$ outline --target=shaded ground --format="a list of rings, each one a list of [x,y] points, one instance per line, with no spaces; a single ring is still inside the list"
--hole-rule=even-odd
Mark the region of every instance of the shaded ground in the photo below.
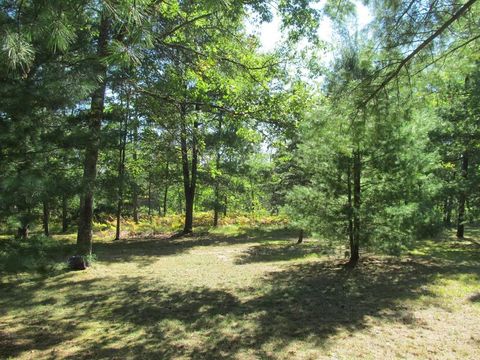
[[[86,272],[57,272],[48,277],[31,274],[4,274],[0,287],[0,358],[57,359],[153,358],[158,359],[342,359],[363,358],[480,359],[480,247],[469,240],[461,242],[445,239],[421,242],[407,257],[395,258],[366,255],[357,269],[348,272],[341,267],[340,250],[336,255],[326,250],[321,242],[307,241],[301,245],[294,245],[295,235],[284,231],[249,231],[236,235],[209,234],[179,239],[161,238],[97,243],[98,263]]]

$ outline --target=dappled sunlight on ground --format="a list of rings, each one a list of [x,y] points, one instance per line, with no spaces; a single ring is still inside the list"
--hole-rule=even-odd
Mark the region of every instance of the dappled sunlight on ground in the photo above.
[[[338,254],[325,249],[321,241],[307,240],[304,244],[295,245],[295,233],[272,229],[268,231],[253,230],[225,236],[220,233],[178,238],[162,236],[152,239],[133,239],[115,242],[107,241],[96,244],[97,264],[85,272],[58,272],[50,276],[8,274],[0,285],[0,357],[45,359],[56,358],[89,359],[94,358],[227,359],[412,358],[427,359],[449,358],[480,359],[480,249],[447,239],[422,243],[407,256],[396,258],[368,254],[354,271],[345,270]]]

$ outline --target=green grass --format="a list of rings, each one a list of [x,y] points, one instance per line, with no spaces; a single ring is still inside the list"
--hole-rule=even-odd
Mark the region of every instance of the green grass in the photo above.
[[[419,242],[409,254],[399,258],[366,254],[356,270],[350,271],[343,269],[342,249],[329,249],[324,242],[308,239],[301,245],[295,244],[297,234],[271,226],[264,229],[228,225],[207,233],[181,238],[158,235],[148,238],[135,238],[114,242],[107,236],[98,236],[94,248],[98,259],[92,268],[82,272],[70,272],[59,269],[42,273],[24,267],[21,272],[3,271],[0,286],[0,358],[41,359],[119,359],[132,358],[173,359],[353,359],[361,358],[480,359],[480,246],[476,245],[478,235],[461,242],[449,237]],[[73,236],[65,236],[49,249],[47,259],[59,263],[72,248]]]

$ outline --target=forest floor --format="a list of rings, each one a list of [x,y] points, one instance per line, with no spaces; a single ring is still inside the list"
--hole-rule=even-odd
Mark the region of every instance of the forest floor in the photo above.
[[[93,247],[99,259],[87,271],[73,272],[54,267],[44,274],[26,271],[21,273],[3,272],[0,286],[0,358],[39,359],[116,359],[141,358],[166,359],[409,359],[480,359],[480,231],[466,241],[457,241],[448,234],[436,240],[422,241],[408,254],[398,258],[366,254],[357,268],[352,271],[342,268],[343,251],[332,252],[325,250],[324,242],[308,239],[301,245],[295,245],[295,233],[277,229],[253,230],[226,226],[214,232],[176,239],[163,236],[116,241],[98,240]],[[71,238],[60,242],[58,257],[72,250]]]

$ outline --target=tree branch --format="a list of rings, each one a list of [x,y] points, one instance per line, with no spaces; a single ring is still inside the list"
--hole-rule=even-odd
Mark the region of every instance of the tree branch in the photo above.
[[[465,13],[477,0],[470,0],[466,3],[455,13],[439,28],[429,37],[425,40],[406,57],[402,60],[398,66],[392,71],[366,100],[362,103],[361,107],[365,107],[381,90],[387,86],[414,57],[421,51],[426,47],[436,38],[444,32],[448,27]]]

